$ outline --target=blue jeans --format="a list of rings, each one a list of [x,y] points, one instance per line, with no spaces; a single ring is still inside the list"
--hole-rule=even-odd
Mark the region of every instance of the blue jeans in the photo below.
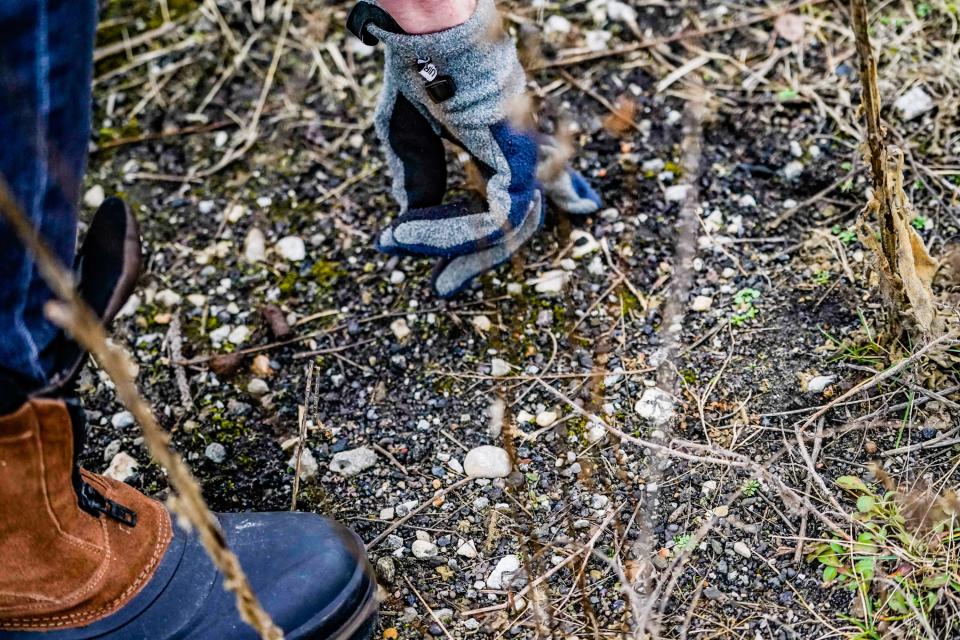
[[[96,21],[95,0],[0,0],[0,172],[22,209],[64,264],[72,265],[76,246],[77,208],[90,135],[92,53]],[[43,305],[53,296],[40,277],[34,262],[7,225],[0,219],[0,367],[17,377],[42,385],[51,373],[52,357],[44,352],[58,331],[43,315]]]

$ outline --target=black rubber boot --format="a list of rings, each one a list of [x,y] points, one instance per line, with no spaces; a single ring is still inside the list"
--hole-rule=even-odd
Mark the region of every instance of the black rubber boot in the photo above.
[[[238,617],[234,596],[224,589],[222,575],[210,561],[196,536],[173,526],[162,506],[126,485],[81,470],[76,461],[85,436],[84,415],[73,389],[86,354],[64,336],[54,348],[59,373],[44,389],[31,388],[0,370],[0,503],[30,510],[31,518],[0,512],[0,639],[73,640],[96,638],[125,639],[255,640],[258,634]],[[376,583],[361,540],[341,524],[314,514],[282,512],[217,515],[224,537],[238,558],[261,604],[288,639],[347,640],[370,638],[377,619]],[[77,261],[81,294],[107,324],[122,306],[136,282],[140,251],[136,222],[122,201],[110,199],[98,211]],[[83,541],[82,556],[68,545],[59,555],[50,553],[48,539],[57,544],[64,537]],[[41,585],[27,575],[55,576]],[[39,504],[23,504],[17,497],[26,495]],[[118,576],[135,575],[138,581],[131,584]]]

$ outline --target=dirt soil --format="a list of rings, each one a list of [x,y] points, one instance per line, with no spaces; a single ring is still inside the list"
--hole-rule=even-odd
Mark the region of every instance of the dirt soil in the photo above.
[[[270,4],[259,23],[245,1],[103,1],[87,204],[100,188],[128,199],[141,221],[148,259],[136,299],[115,326],[115,338],[139,363],[139,382],[217,511],[285,510],[291,505],[299,407],[306,405],[308,453],[296,508],[337,517],[366,539],[383,588],[380,638],[631,638],[636,620],[663,638],[857,638],[856,592],[830,585],[806,553],[856,506],[833,482],[842,475],[869,476],[864,466],[876,459],[895,479],[921,477],[956,486],[958,445],[903,448],[949,437],[958,426],[956,364],[931,377],[913,366],[814,417],[817,410],[892,363],[873,341],[884,324],[870,253],[855,233],[870,181],[859,150],[857,65],[846,9],[835,3],[628,2],[633,21],[614,2],[506,3],[506,25],[531,49],[530,84],[545,131],[570,122],[578,149],[571,161],[603,195],[604,210],[584,221],[549,212],[547,225],[517,258],[450,302],[437,299],[429,289],[429,260],[385,257],[372,247],[377,231],[397,210],[371,119],[380,81],[381,52],[360,46],[343,28],[349,3],[323,1]],[[953,61],[938,78],[922,74],[951,50],[917,43],[938,34],[949,44],[948,3],[935,3],[925,21],[909,3],[887,3],[875,18],[890,136],[908,152],[906,185],[922,216],[913,222],[936,256],[959,234],[960,135]],[[125,480],[159,498],[168,492],[164,471],[153,464],[102,374],[92,368],[82,380],[92,432],[84,464],[101,472],[123,451],[139,463]],[[463,480],[464,455],[479,444],[506,448],[514,470],[503,480]],[[934,108],[907,122],[891,104],[915,84],[936,97]],[[330,467],[334,455],[362,447],[376,451],[376,463],[352,477]],[[279,339],[262,316],[268,304],[280,309],[292,333]],[[529,281],[555,270],[564,283],[558,293],[541,292]],[[451,149],[453,191],[467,191],[465,172]],[[490,582],[496,564],[517,557],[521,570]],[[674,256],[682,241],[693,243],[695,258],[680,266]],[[419,538],[434,544],[435,553],[414,557],[411,544]],[[690,286],[678,291],[673,274],[690,271]],[[650,407],[656,387],[673,400]],[[303,257],[282,250],[301,241]],[[317,392],[306,389],[311,365]],[[686,212],[693,234],[677,223]]]

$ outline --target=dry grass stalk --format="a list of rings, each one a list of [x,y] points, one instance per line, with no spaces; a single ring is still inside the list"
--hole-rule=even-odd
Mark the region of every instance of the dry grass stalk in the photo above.
[[[307,435],[307,417],[311,413],[312,401],[314,364],[311,360],[307,368],[304,404],[298,408],[299,418],[299,427],[298,440],[295,457],[295,471],[292,492],[291,511],[296,511],[297,500],[301,478],[302,459]]]
[[[891,337],[897,339],[903,327],[903,320],[909,320],[926,335],[939,333],[931,282],[938,266],[927,251],[922,239],[909,223],[914,216],[912,208],[903,189],[903,153],[898,151],[889,152],[884,140],[886,131],[881,121],[877,66],[868,34],[868,11],[865,0],[851,0],[852,16],[862,87],[862,106],[867,127],[867,136],[864,152],[872,173],[873,196],[861,216],[861,240],[876,253],[882,290],[888,310]],[[879,244],[864,219],[868,213],[876,213],[880,229]]]
[[[200,487],[181,457],[170,448],[169,434],[160,427],[148,403],[140,394],[131,373],[131,364],[123,350],[109,346],[105,330],[99,319],[78,294],[73,274],[61,265],[46,243],[37,234],[13,198],[6,181],[0,178],[0,212],[35,259],[39,272],[59,300],[47,303],[46,312],[50,320],[70,333],[84,349],[90,352],[114,383],[119,400],[136,418],[152,457],[168,472],[171,483],[177,495],[169,501],[170,508],[198,532],[200,540],[211,559],[224,575],[224,587],[235,594],[238,611],[242,619],[256,630],[261,637],[270,640],[282,640],[283,634],[257,600],[235,554],[229,549],[218,522],[204,501]]]

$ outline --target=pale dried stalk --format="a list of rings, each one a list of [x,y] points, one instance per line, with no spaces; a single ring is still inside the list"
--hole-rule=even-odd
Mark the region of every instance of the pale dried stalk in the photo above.
[[[881,123],[881,101],[879,92],[877,64],[869,37],[868,26],[868,10],[865,0],[852,0],[851,5],[853,28],[856,38],[856,47],[859,59],[859,71],[862,87],[862,104],[867,127],[867,144],[875,199],[882,205],[879,212],[883,253],[892,269],[896,268],[896,244],[892,210],[890,206],[886,167],[887,163],[887,152],[884,140],[885,133]]]
[[[888,150],[884,141],[885,131],[881,122],[880,111],[881,107],[876,63],[868,33],[868,11],[865,0],[852,0],[852,18],[860,64],[860,74],[862,86],[862,104],[867,126],[865,153],[871,167],[873,196],[861,216],[860,230],[861,240],[876,253],[882,293],[888,310],[890,335],[895,338],[902,332],[904,318],[912,317],[913,323],[925,335],[936,335],[940,329],[931,283],[939,264],[930,256],[921,236],[908,224],[914,214],[903,188],[903,152]],[[877,216],[880,228],[879,246],[871,231],[862,220],[873,211]]]
[[[153,458],[167,471],[177,497],[169,502],[171,508],[197,530],[200,540],[211,559],[223,574],[225,588],[234,593],[240,617],[257,631],[263,639],[281,640],[284,634],[272,621],[255,596],[236,556],[229,549],[218,522],[205,503],[200,487],[181,457],[171,449],[169,435],[159,425],[147,401],[141,396],[131,375],[132,366],[124,352],[109,345],[105,330],[99,319],[77,293],[73,274],[62,266],[47,244],[41,239],[12,197],[7,182],[0,176],[0,212],[35,259],[39,272],[60,301],[51,301],[46,308],[48,318],[71,334],[80,345],[92,354],[114,383],[119,400],[134,416],[141,427],[145,442]]]
[[[298,408],[299,410],[298,441],[295,456],[295,472],[292,492],[291,511],[296,511],[297,499],[299,490],[301,477],[302,460],[307,434],[307,417],[311,412],[314,368],[314,364],[311,360],[307,368],[305,391],[304,405]]]

